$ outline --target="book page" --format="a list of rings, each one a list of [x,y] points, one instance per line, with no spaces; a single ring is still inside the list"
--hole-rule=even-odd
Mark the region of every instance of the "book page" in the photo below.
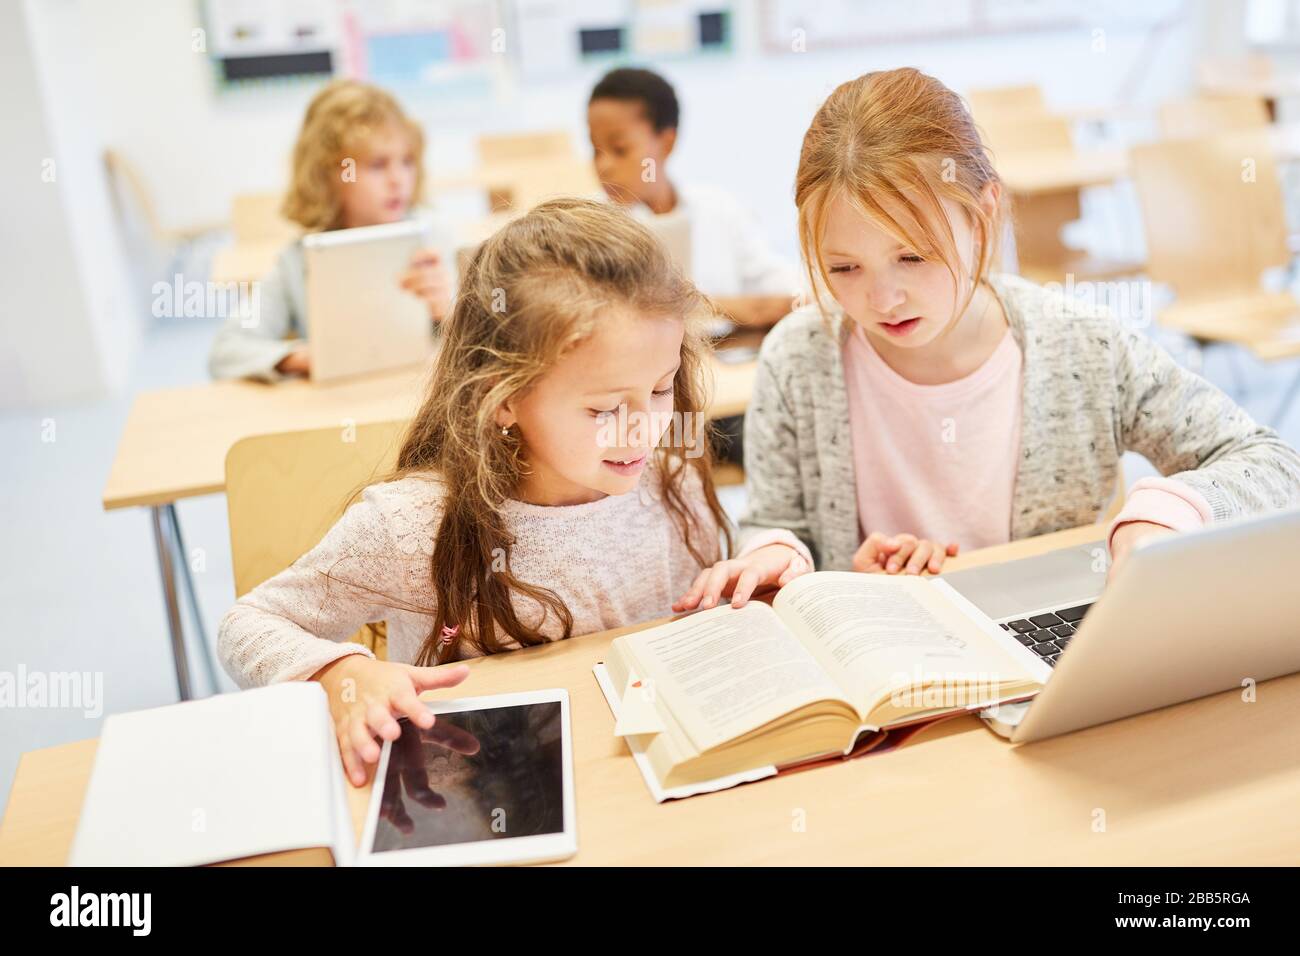
[[[927,581],[919,577],[841,572],[825,572],[798,577],[780,591],[773,606],[835,681],[844,687],[861,714],[873,706],[882,694],[896,688],[948,685],[967,688],[972,699],[939,703],[953,707],[972,705],[995,694],[999,683],[1032,680],[993,640],[946,601]]]
[[[675,719],[700,753],[813,702],[830,699],[850,704],[807,649],[783,624],[770,607],[760,602],[751,602],[739,610],[725,606],[701,612],[674,623],[623,637],[640,669],[639,677],[652,681],[653,692],[664,697]]]

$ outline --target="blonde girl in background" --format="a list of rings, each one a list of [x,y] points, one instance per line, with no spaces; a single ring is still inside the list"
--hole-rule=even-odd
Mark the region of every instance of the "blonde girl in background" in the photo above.
[[[409,118],[391,95],[375,86],[351,80],[339,80],[326,85],[309,104],[293,153],[291,182],[281,213],[310,233],[396,222],[412,216],[423,195],[424,136],[419,124]],[[259,315],[253,327],[246,329],[244,317],[233,314],[216,334],[209,360],[209,373],[217,379],[244,378],[274,381],[289,375],[305,375],[311,370],[310,347],[305,338],[305,289],[303,251],[299,240],[285,247],[269,275],[261,282]],[[449,313],[453,290],[451,249],[424,249],[414,256],[407,271],[397,278],[399,286],[426,302],[432,322],[440,322]]]
[[[459,683],[467,670],[436,665],[664,617],[706,569],[747,588],[781,584],[810,566],[810,555],[792,534],[774,528],[729,561],[731,534],[713,488],[710,451],[702,430],[707,353],[700,327],[710,310],[646,228],[610,205],[576,199],[545,202],[492,236],[474,256],[443,336],[428,394],[406,434],[393,475],[366,490],[311,552],[240,599],[220,624],[219,654],[227,670],[243,687],[287,680],[318,680],[328,692],[345,767],[355,783],[380,753],[373,736],[396,739],[402,714],[424,727],[432,722],[417,692]],[[347,641],[362,625],[386,620],[389,661],[376,661],[365,647]],[[623,436],[611,423],[634,422]]]

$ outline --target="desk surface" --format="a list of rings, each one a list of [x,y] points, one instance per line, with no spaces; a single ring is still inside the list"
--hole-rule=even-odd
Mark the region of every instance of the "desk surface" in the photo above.
[[[225,455],[236,441],[252,435],[409,418],[423,395],[424,369],[414,368],[321,386],[302,380],[283,381],[272,385],[248,381],[218,382],[142,393],[133,402],[103,493],[104,509],[164,504],[188,497],[220,492],[225,488]],[[719,418],[743,413],[751,394],[756,361],[729,364],[713,359],[715,382],[709,415]]]
[[[572,862],[584,864],[961,864],[991,866],[1050,864],[1293,864],[1300,856],[1300,830],[1293,826],[1295,794],[1300,791],[1300,756],[1294,730],[1300,717],[1300,674],[1267,682],[1250,706],[1230,692],[1020,748],[1011,747],[968,716],[930,727],[897,751],[662,805],[655,805],[622,742],[612,736],[613,719],[591,673],[617,631],[471,661],[471,674],[455,694],[474,695],[563,686],[571,692],[580,851]],[[68,855],[97,742],[89,740],[23,754],[0,831],[0,864],[60,865]],[[957,569],[1097,539],[1102,528],[1093,526],[979,551],[951,563]],[[349,792],[354,823],[359,834],[369,792],[365,787]],[[1093,828],[1104,810],[1105,832]]]

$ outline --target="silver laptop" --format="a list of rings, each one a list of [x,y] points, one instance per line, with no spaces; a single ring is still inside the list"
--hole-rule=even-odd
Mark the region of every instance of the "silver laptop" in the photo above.
[[[1196,532],[1167,537],[1135,549],[1105,593],[1106,559],[1104,543],[1050,552],[1042,556],[942,575],[946,582],[1001,626],[1003,643],[1045,686],[1032,701],[991,708],[981,714],[991,729],[1017,743],[1043,739],[1300,670],[1300,510],[1212,526]]]
[[[430,224],[418,218],[395,223],[311,234],[303,239],[306,287],[307,332],[311,350],[311,380],[319,383],[426,362],[434,348],[433,325],[425,302],[398,285],[415,252],[431,243]]]

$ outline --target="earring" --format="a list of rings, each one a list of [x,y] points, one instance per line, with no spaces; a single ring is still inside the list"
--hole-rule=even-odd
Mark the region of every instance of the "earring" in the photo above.
[[[502,426],[501,431],[502,436],[509,437],[509,426]]]

